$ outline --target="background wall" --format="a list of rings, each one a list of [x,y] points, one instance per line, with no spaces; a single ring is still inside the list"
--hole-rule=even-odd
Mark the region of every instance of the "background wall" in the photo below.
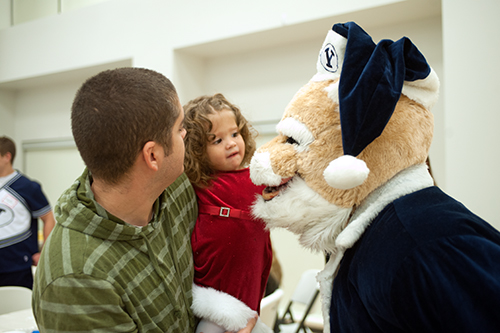
[[[495,98],[500,84],[494,78],[500,71],[496,58],[500,47],[497,36],[500,26],[495,16],[500,10],[498,0],[313,0],[305,2],[278,0],[257,0],[246,2],[224,0],[202,1],[147,0],[63,1],[66,5],[36,19],[14,19],[4,11],[10,9],[11,0],[0,0],[0,134],[13,137],[22,152],[14,165],[42,183],[52,204],[82,169],[83,164],[71,143],[70,108],[76,90],[86,78],[105,69],[126,66],[147,67],[161,72],[173,80],[183,103],[201,94],[221,92],[238,105],[261,133],[258,139],[259,146],[274,136],[274,127],[294,93],[313,76],[318,53],[326,33],[334,23],[353,20],[363,26],[374,39],[410,37],[423,53],[441,78],[441,97],[433,112],[435,116],[435,136],[430,153],[434,175],[439,186],[498,228],[500,219],[494,210],[500,178],[493,170],[500,158],[493,152],[500,141],[500,133],[494,127],[500,119]],[[273,242],[284,270],[285,303],[293,291],[301,272],[310,268],[323,268],[323,254],[311,253],[298,245],[296,236],[285,230],[272,231]]]

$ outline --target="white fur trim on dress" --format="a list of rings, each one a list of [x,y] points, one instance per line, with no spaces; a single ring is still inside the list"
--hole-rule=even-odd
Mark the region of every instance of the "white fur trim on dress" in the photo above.
[[[193,302],[191,308],[195,316],[213,322],[229,331],[238,331],[246,327],[248,321],[254,317],[257,313],[250,308],[244,303],[236,298],[226,293],[207,287],[203,287],[193,284]],[[251,333],[272,333],[271,329],[261,322],[259,317],[256,325]]]
[[[362,184],[368,176],[369,170],[365,162],[353,156],[347,155],[343,155],[329,163],[328,167],[324,170],[323,175],[326,181],[331,187],[344,190],[353,188]]]

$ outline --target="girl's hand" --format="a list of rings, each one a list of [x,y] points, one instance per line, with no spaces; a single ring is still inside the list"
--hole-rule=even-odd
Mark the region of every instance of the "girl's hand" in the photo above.
[[[248,322],[246,327],[237,332],[238,333],[251,333],[252,329],[255,327],[258,317],[258,315],[254,316],[256,317],[251,318]],[[232,333],[230,332],[225,332],[228,333]]]

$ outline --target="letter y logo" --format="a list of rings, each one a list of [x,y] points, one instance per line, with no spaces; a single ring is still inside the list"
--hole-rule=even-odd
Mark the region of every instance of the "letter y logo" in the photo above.
[[[325,70],[329,72],[333,73],[337,72],[338,68],[338,56],[334,46],[328,42],[323,49],[320,54],[320,62]]]

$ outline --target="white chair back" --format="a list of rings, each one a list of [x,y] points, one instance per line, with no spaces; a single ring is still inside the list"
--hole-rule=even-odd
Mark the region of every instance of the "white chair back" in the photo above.
[[[292,301],[304,304],[310,304],[312,299],[315,295],[316,290],[319,290],[319,284],[316,279],[316,275],[319,273],[320,269],[311,269],[306,271],[302,274],[300,279],[297,285],[291,298]]]
[[[298,333],[301,331],[304,333],[312,333],[311,329],[306,324],[307,317],[308,317],[316,299],[319,293],[319,284],[316,279],[316,275],[321,271],[318,269],[311,269],[303,272],[285,312],[281,318],[279,328],[281,333]],[[292,309],[297,302],[306,308],[301,315],[294,315]],[[285,323],[291,319],[291,323]]]
[[[30,309],[31,305],[32,291],[29,289],[24,287],[10,286],[2,286],[0,289],[0,315],[3,314],[26,309]]]
[[[283,296],[284,292],[282,289],[276,289],[273,293],[267,296],[261,300],[260,309],[260,318],[262,322],[272,329],[274,328],[275,322],[277,318],[277,309],[280,301]]]

